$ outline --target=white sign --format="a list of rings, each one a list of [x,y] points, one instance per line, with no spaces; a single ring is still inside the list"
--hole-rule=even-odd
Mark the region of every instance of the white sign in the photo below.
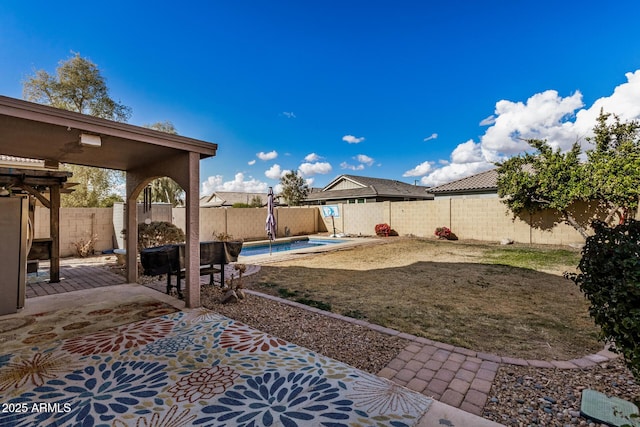
[[[323,217],[340,217],[338,205],[324,205],[326,206],[322,206],[322,209]]]

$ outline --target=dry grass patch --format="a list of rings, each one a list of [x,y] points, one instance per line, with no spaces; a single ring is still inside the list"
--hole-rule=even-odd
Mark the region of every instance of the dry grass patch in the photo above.
[[[547,248],[534,248],[517,245],[507,247],[469,242],[452,242],[421,239],[395,238],[385,244],[358,247],[266,265],[251,287],[264,292],[295,300],[412,334],[471,349],[506,356],[552,360],[566,360],[601,350],[602,346],[596,339],[597,330],[587,313],[588,305],[576,285],[561,276],[562,272],[575,269],[579,258],[578,251]]]

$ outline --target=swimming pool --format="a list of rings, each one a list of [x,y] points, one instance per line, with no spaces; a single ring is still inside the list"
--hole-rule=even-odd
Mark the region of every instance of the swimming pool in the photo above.
[[[346,242],[346,240],[324,239],[310,238],[312,239],[301,239],[282,242],[273,242],[271,245],[271,253],[277,253],[302,249],[325,246],[333,244],[342,243]],[[269,254],[270,252],[269,244],[259,244],[255,245],[249,244],[244,244],[240,254],[242,256],[251,256]]]

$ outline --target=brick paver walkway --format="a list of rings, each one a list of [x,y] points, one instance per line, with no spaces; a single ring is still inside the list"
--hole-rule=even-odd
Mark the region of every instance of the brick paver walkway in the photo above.
[[[618,356],[608,350],[567,361],[556,361],[526,360],[481,353],[405,334],[397,335],[413,341],[400,354],[377,374],[411,389],[433,397],[442,402],[477,415],[481,415],[497,371],[500,364],[509,364],[542,368],[573,369],[590,367]]]

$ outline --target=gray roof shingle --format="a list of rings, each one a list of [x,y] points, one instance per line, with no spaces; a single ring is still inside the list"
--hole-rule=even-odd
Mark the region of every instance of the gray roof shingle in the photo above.
[[[394,197],[423,198],[425,199],[432,198],[428,187],[414,185],[395,180],[349,175],[341,175],[335,179],[320,191],[313,191],[307,196],[307,200],[323,200],[329,198],[333,199],[373,197]],[[352,181],[363,187],[337,190],[331,190],[332,186],[345,179]]]
[[[484,191],[497,191],[497,182],[498,176],[497,169],[492,169],[487,171],[466,177],[455,181],[430,188],[429,191],[435,194],[450,193],[475,192]]]

